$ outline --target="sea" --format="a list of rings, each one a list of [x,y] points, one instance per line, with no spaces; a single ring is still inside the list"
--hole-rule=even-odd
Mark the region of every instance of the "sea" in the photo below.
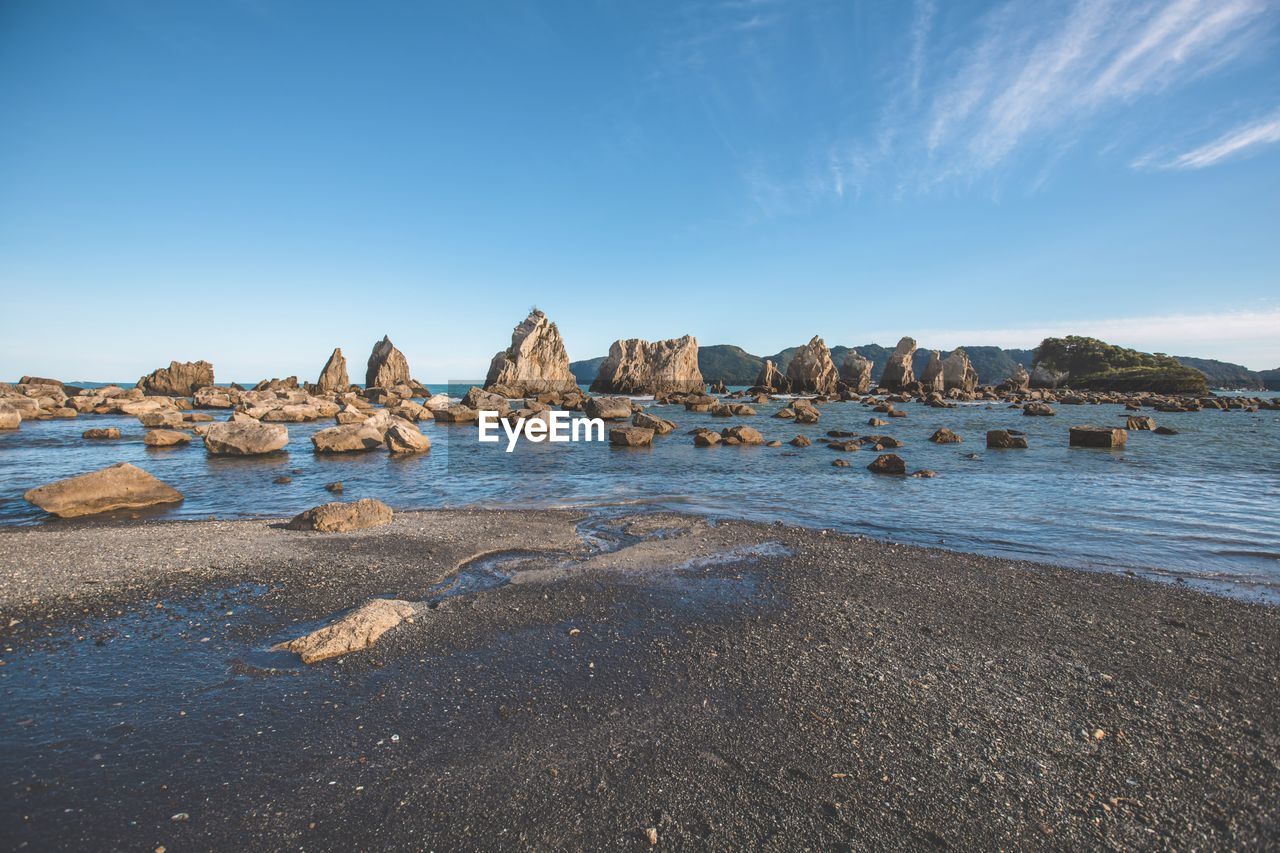
[[[289,424],[290,444],[280,453],[254,458],[210,457],[198,440],[176,448],[149,448],[142,440],[146,431],[133,416],[91,416],[65,420],[26,421],[18,431],[0,432],[0,525],[84,524],[53,519],[21,497],[29,488],[120,462],[135,463],[184,493],[186,500],[170,508],[110,514],[104,520],[286,517],[335,498],[324,485],[342,481],[341,500],[374,497],[400,510],[450,507],[660,509],[836,530],[889,541],[959,550],[1015,560],[1031,560],[1102,572],[1129,573],[1271,604],[1280,603],[1280,411],[1143,412],[1178,435],[1132,431],[1122,451],[1068,447],[1068,427],[1077,425],[1124,426],[1126,411],[1119,405],[1055,405],[1055,417],[1029,417],[1005,404],[974,403],[938,410],[915,402],[897,405],[908,416],[874,428],[867,421],[878,415],[860,403],[825,403],[819,424],[805,425],[772,417],[784,401],[753,405],[758,415],[725,419],[635,398],[679,427],[647,448],[617,448],[606,443],[521,443],[510,453],[505,443],[480,443],[475,424],[421,423],[433,446],[427,454],[396,458],[383,451],[336,455],[314,454],[309,437],[333,421]],[[835,452],[816,440],[832,431],[893,436],[910,470],[930,469],[934,478],[879,477],[866,469],[875,452]],[[700,426],[718,429],[740,423],[755,427],[782,447],[742,446],[695,447],[688,431]],[[1002,427],[1027,432],[1028,450],[988,450],[984,433]],[[119,426],[120,440],[92,441],[80,437],[85,428]],[[941,426],[960,434],[963,443],[935,445],[927,438]],[[467,385],[429,385],[432,392],[461,396]],[[798,434],[808,436],[814,445],[800,449],[785,443]],[[842,456],[850,467],[831,465]]]

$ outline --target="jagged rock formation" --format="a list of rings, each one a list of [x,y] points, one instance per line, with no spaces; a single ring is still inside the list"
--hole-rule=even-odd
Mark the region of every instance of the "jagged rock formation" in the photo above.
[[[899,391],[903,386],[913,383],[915,379],[912,360],[917,346],[916,341],[909,337],[903,337],[897,345],[894,351],[889,357],[881,376],[880,385],[891,391]]]
[[[940,352],[935,350],[931,353],[929,361],[921,377],[920,382],[922,389],[925,393],[940,392],[945,391],[944,376],[944,370]]]
[[[814,336],[806,345],[796,352],[787,369],[787,378],[794,393],[834,394],[837,390],[839,376],[825,342],[818,336]]]
[[[409,385],[411,381],[407,360],[402,352],[395,347],[386,335],[384,338],[374,346],[368,361],[365,382],[365,388],[390,388],[401,385]]]
[[[961,348],[956,348],[943,362],[943,370],[945,390],[956,389],[970,393],[976,390],[979,384],[979,376],[972,364],[966,352]]]
[[[511,347],[493,356],[484,387],[487,389],[500,388],[514,397],[551,392],[564,392],[576,388],[577,382],[569,368],[568,354],[556,325],[541,311],[534,308],[526,319],[513,329]]]
[[[695,337],[687,335],[680,338],[654,342],[637,339],[618,340],[613,343],[607,356],[590,388],[591,392],[630,394],[654,394],[666,392],[703,392],[705,385],[697,363],[698,346]]]
[[[790,382],[777,368],[772,360],[765,360],[764,365],[755,380],[754,387],[767,390],[772,392],[785,393],[790,390]]]
[[[872,382],[872,376],[873,362],[859,354],[856,350],[851,350],[847,355],[840,369],[840,377],[851,392],[858,394],[867,394],[870,390]]]
[[[140,379],[136,385],[148,394],[168,396],[192,396],[198,388],[214,385],[214,369],[212,363],[201,361],[182,363],[173,360],[168,367],[158,369]]]
[[[1016,391],[1025,391],[1029,389],[1030,385],[1030,377],[1024,365],[1018,364],[1012,373],[1002,385],[1005,388]]]
[[[321,372],[316,384],[316,392],[321,393],[344,393],[349,390],[350,384],[346,360],[340,348],[335,348]]]

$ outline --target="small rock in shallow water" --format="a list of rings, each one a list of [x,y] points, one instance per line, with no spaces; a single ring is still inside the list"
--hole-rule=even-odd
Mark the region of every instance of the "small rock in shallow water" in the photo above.
[[[906,471],[905,461],[900,457],[895,454],[884,454],[879,456],[871,463],[866,467],[875,474],[900,475],[904,475]]]
[[[412,618],[417,613],[417,607],[411,602],[392,599],[372,599],[342,618],[311,633],[277,645],[274,650],[295,652],[308,665],[370,647],[387,631]]]
[[[340,481],[335,481],[325,485],[324,488],[330,492],[339,493],[344,491],[344,484]]]

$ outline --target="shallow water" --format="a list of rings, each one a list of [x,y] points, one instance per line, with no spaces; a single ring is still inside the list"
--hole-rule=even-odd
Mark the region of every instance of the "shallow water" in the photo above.
[[[904,403],[909,416],[873,429],[870,409],[854,402],[826,404],[819,424],[806,426],[770,417],[782,404],[759,404],[756,417],[725,419],[687,412],[681,406],[653,406],[652,411],[680,425],[647,449],[612,448],[607,443],[521,444],[510,454],[503,444],[479,444],[475,425],[422,424],[434,447],[422,457],[391,458],[384,451],[323,457],[312,452],[309,436],[332,423],[289,424],[290,445],[278,455],[247,459],[211,458],[197,440],[187,447],[154,449],[141,444],[144,430],[133,417],[102,416],[24,423],[19,431],[0,434],[0,524],[35,524],[48,518],[20,497],[30,487],[123,461],[136,463],[185,493],[185,502],[171,509],[127,514],[130,518],[286,517],[333,498],[323,485],[341,479],[343,500],[374,496],[399,509],[468,506],[568,507],[642,504],[707,514],[833,528],[881,538],[1110,571],[1130,570],[1252,598],[1280,601],[1280,412],[1145,413],[1181,432],[1173,437],[1134,431],[1124,451],[1069,448],[1067,427],[1080,424],[1124,425],[1121,406],[1056,406],[1057,417],[1029,417],[1000,405],[965,405],[945,411]],[[939,473],[935,479],[878,477],[865,470],[873,452],[836,453],[815,441],[829,430],[892,435],[906,443],[898,452],[912,469],[927,468]],[[813,447],[695,447],[686,432],[696,426],[722,428],[736,423],[752,424],[769,439],[808,435]],[[1030,450],[997,451],[984,448],[985,430],[1010,427],[1029,433]],[[119,426],[126,437],[118,441],[85,441],[79,435],[88,427]],[[960,445],[933,445],[926,437],[943,425],[965,438]],[[848,469],[830,465],[840,455],[851,461]],[[289,484],[272,483],[281,474],[293,477]]]

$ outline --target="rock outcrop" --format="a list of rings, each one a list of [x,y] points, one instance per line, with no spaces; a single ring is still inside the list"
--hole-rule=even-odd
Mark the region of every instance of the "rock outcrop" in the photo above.
[[[365,382],[365,388],[390,388],[402,385],[409,385],[411,381],[408,363],[403,353],[394,346],[388,337],[384,336],[382,340],[375,344],[368,361]]]
[[[924,393],[941,392],[945,390],[944,379],[944,371],[940,353],[936,350],[931,353],[929,361],[920,379],[920,384]]]
[[[27,491],[23,498],[49,513],[66,518],[84,516],[118,509],[135,509],[164,504],[181,502],[184,498],[182,494],[147,472],[129,463],[119,463],[103,469],[50,483]]]
[[[390,523],[393,518],[393,511],[386,504],[374,499],[367,498],[351,502],[336,502],[324,504],[305,511],[292,519],[288,525],[291,530],[311,530],[321,532],[344,532],[382,526]]]
[[[889,357],[880,379],[880,385],[890,391],[898,391],[904,386],[914,382],[913,356],[917,347],[915,340],[909,337],[903,337],[897,345],[894,351]]]
[[[955,389],[970,393],[976,390],[979,384],[979,377],[966,352],[960,348],[956,348],[943,362],[943,373],[945,390],[951,390]]]
[[[158,369],[140,379],[137,384],[145,393],[164,396],[193,396],[197,389],[214,384],[214,369],[212,363],[202,361],[182,363],[173,360],[168,367]]]
[[[204,441],[207,451],[214,455],[244,456],[265,454],[277,451],[285,447],[288,442],[288,428],[279,424],[264,424],[251,421],[234,421],[213,424],[204,435]]]
[[[568,354],[556,325],[541,311],[534,308],[526,319],[513,329],[511,347],[494,355],[485,382],[485,390],[499,389],[513,396],[526,396],[535,394],[556,392],[561,393],[575,389],[578,383],[570,370]]]
[[[1011,391],[1025,391],[1029,390],[1030,384],[1030,377],[1024,365],[1018,363],[1011,374],[1004,382],[1001,387]]]
[[[20,412],[15,408],[7,404],[0,403],[0,430],[11,430],[19,428],[23,418]]]
[[[306,635],[273,647],[277,651],[295,652],[305,664],[312,664],[370,647],[386,632],[406,621],[412,622],[418,607],[411,602],[393,599],[372,599],[335,622]]]
[[[316,384],[316,392],[321,393],[344,393],[349,390],[350,384],[346,360],[340,348],[335,348],[321,372]]]
[[[777,368],[773,361],[766,359],[762,368],[755,381],[754,387],[777,393],[787,393],[790,389],[790,384],[788,380]]]
[[[705,385],[697,362],[698,346],[695,337],[687,335],[680,338],[654,342],[637,339],[618,340],[613,343],[607,356],[589,390],[595,392],[635,395],[671,392],[703,392]]]
[[[840,377],[850,391],[856,394],[866,394],[871,390],[873,364],[870,360],[865,358],[855,350],[850,350],[840,368]]]
[[[798,350],[788,365],[786,376],[792,393],[833,394],[837,391],[839,376],[825,342],[819,336],[814,336],[807,344]]]

